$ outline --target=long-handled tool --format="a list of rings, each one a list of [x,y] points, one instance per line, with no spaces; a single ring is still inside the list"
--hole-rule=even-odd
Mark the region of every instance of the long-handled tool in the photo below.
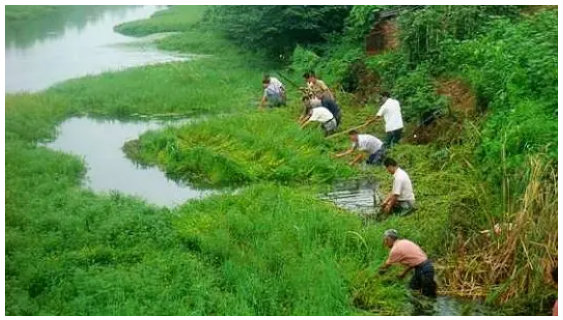
[[[361,129],[370,124],[371,123],[365,123],[359,126],[353,127],[348,129],[334,134],[327,137],[327,139],[329,139],[346,134],[351,131],[353,130],[357,130]]]
[[[300,88],[300,86],[298,85],[290,79],[282,74],[281,72],[277,71],[274,72],[278,75],[279,75],[279,76],[290,84],[294,86],[296,88]]]

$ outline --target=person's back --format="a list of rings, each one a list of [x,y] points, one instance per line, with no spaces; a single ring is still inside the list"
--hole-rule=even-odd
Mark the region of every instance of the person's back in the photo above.
[[[386,102],[384,104],[381,108],[379,115],[383,116],[385,123],[385,132],[391,132],[403,128],[404,124],[403,123],[400,104],[397,100],[391,98],[387,98]]]
[[[336,116],[340,113],[340,109],[339,108],[335,101],[329,98],[325,97],[323,97],[321,101],[322,106],[328,109],[332,114]]]
[[[423,250],[419,246],[413,242],[409,240],[405,239],[399,239],[394,242],[392,249],[391,248],[388,260],[388,264],[399,263],[411,267],[415,267],[426,261],[427,257]]]
[[[284,87],[281,81],[274,77],[270,77],[270,83],[277,88],[279,88],[281,92],[282,91],[284,90]]]
[[[406,172],[402,168],[397,168],[394,174],[393,193],[398,195],[398,201],[409,201],[414,202],[415,200],[412,183],[410,178]]]
[[[314,107],[311,111],[311,116],[309,120],[310,121],[314,121],[324,123],[334,118],[333,114],[326,108],[322,106]]]
[[[368,152],[369,155],[374,154],[382,148],[383,142],[376,137],[368,134],[359,134],[358,137],[358,141],[357,145],[360,150]]]

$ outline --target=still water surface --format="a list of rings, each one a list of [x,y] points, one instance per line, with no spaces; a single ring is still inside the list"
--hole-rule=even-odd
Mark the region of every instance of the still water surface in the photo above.
[[[5,53],[5,89],[7,93],[43,90],[56,83],[73,78],[136,66],[169,62],[188,59],[188,56],[157,50],[151,41],[121,35],[113,31],[114,26],[121,23],[150,17],[153,13],[166,8],[163,6],[72,6],[43,18],[23,23],[11,23],[6,26]]]
[[[44,145],[52,149],[80,156],[85,162],[87,170],[85,186],[97,192],[119,191],[125,194],[137,196],[157,205],[172,207],[191,199],[202,198],[212,193],[208,190],[199,190],[187,185],[168,179],[163,172],[156,168],[139,166],[127,158],[121,148],[126,141],[137,139],[139,135],[146,131],[159,129],[169,125],[175,125],[179,122],[156,121],[126,122],[114,120],[97,120],[85,117],[68,119],[59,126],[59,134],[55,140]]]

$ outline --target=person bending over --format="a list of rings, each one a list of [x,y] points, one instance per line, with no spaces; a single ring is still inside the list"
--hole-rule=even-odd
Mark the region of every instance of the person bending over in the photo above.
[[[383,142],[376,137],[368,134],[359,134],[357,130],[353,130],[349,132],[350,139],[352,142],[352,147],[346,151],[343,152],[336,155],[336,158],[340,158],[354,153],[356,151],[361,151],[350,163],[350,165],[354,165],[358,163],[365,158],[366,153],[368,156],[366,162],[368,164],[373,164],[375,165],[380,164],[384,154]]]
[[[283,106],[284,102],[282,94],[282,87],[273,84],[270,78],[266,78],[262,80],[264,91],[260,105],[260,109],[263,109],[266,105],[269,107],[278,107]]]
[[[332,134],[337,128],[337,124],[335,119],[332,113],[327,109],[321,106],[313,108],[309,103],[308,111],[307,115],[300,120],[301,128],[304,128],[312,122],[319,122],[324,132],[325,136]],[[303,98],[304,103],[306,103],[306,97]]]
[[[435,297],[437,286],[434,280],[434,269],[432,264],[423,250],[418,245],[411,241],[404,239],[399,239],[397,231],[392,228],[384,232],[384,245],[390,249],[390,252],[387,260],[379,270],[380,275],[384,274],[393,264],[400,264],[406,267],[399,277],[401,280],[414,269],[414,274],[410,282],[410,289],[421,292],[424,296]]]

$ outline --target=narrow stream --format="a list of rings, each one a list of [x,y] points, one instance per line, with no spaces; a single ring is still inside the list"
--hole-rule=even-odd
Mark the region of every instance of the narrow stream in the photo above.
[[[70,153],[82,157],[85,162],[87,169],[85,182],[86,187],[98,192],[118,191],[126,194],[140,197],[154,204],[171,207],[178,205],[190,199],[196,199],[204,197],[213,192],[208,190],[200,190],[187,185],[168,179],[164,173],[157,168],[151,167],[142,167],[129,160],[121,149],[125,142],[136,138],[145,131],[163,128],[168,125],[177,125],[179,121],[137,121],[125,122],[114,120],[97,120],[85,117],[68,119],[61,124],[58,129],[59,133],[56,139],[44,145],[54,150]]]

